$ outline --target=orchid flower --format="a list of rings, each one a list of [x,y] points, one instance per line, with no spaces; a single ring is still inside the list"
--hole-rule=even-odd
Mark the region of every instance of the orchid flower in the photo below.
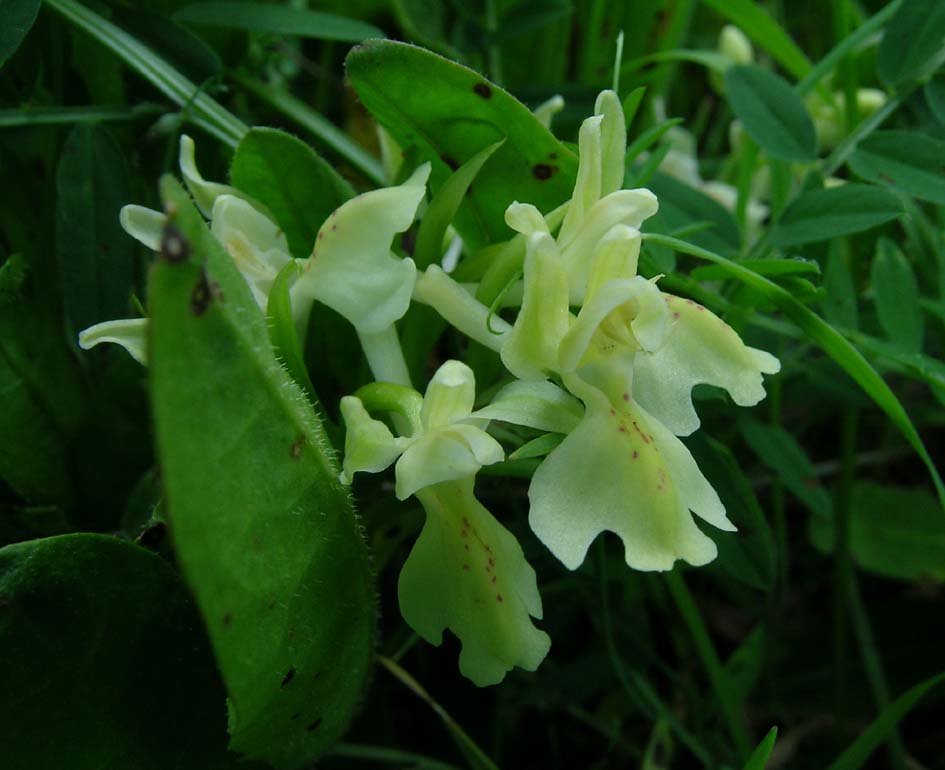
[[[648,190],[621,190],[625,136],[623,114],[615,94],[605,91],[597,101],[597,114],[582,125],[579,142],[580,162],[576,185],[559,232],[554,237],[546,219],[532,205],[513,203],[505,214],[507,223],[526,238],[522,307],[511,329],[500,330],[498,349],[507,368],[520,379],[537,383],[554,375],[585,405],[583,416],[538,468],[529,487],[530,523],[537,536],[570,569],[580,565],[592,541],[605,529],[622,537],[627,565],[641,570],[668,570],[678,558],[699,566],[716,557],[716,546],[695,524],[692,513],[720,529],[734,530],[718,497],[677,435],[688,435],[700,425],[691,401],[692,386],[702,382],[726,389],[738,405],[753,405],[764,397],[762,374],[778,372],[779,364],[772,355],[746,346],[729,326],[701,305],[660,292],[656,282],[636,275],[642,238],[638,227],[657,210],[656,198]],[[500,419],[523,422],[513,410]],[[569,308],[581,305],[576,317]]]
[[[289,290],[295,328],[303,339],[313,301],[318,300],[334,308],[355,325],[377,378],[410,384],[392,324],[407,311],[417,271],[411,259],[400,260],[389,252],[393,236],[409,227],[423,197],[429,164],[420,167],[404,185],[371,191],[346,202],[321,226],[311,258],[296,261],[304,267],[302,275]],[[181,136],[179,164],[185,183],[200,211],[209,218],[211,231],[224,247],[248,283],[258,305],[265,313],[270,291],[281,269],[293,261],[284,234],[263,208],[234,187],[205,180],[196,166],[194,143],[188,136]],[[79,343],[85,350],[105,341],[123,345],[135,359],[145,364],[146,319],[126,319],[100,323],[80,333]],[[127,232],[151,250],[159,250],[167,217],[161,212],[130,204],[121,210],[120,223]]]
[[[395,463],[396,495],[400,500],[414,494],[426,511],[425,525],[400,574],[398,592],[402,616],[425,641],[438,646],[444,629],[449,629],[463,642],[459,662],[461,672],[479,686],[498,683],[514,665],[534,671],[549,651],[550,638],[534,626],[529,616],[540,619],[543,614],[534,571],[525,559],[518,541],[474,498],[474,476],[481,467],[504,459],[502,448],[483,428],[487,421],[471,414],[476,389],[471,369],[458,361],[447,361],[438,369],[423,396],[409,388],[379,382],[341,400],[341,409],[347,428],[342,481],[349,484],[354,473],[361,471],[377,472]],[[397,412],[409,426],[409,435],[395,437],[384,423],[371,417],[364,403],[373,408]]]

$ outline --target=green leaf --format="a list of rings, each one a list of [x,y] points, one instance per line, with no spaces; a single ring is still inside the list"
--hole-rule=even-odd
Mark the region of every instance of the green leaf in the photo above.
[[[767,763],[774,748],[777,737],[778,727],[772,727],[766,736],[753,752],[744,766],[743,770],[765,770]]]
[[[487,161],[502,144],[504,140],[485,148],[472,157],[451,175],[443,184],[431,201],[421,221],[417,236],[413,260],[422,271],[431,264],[439,264],[445,235],[471,185]]]
[[[823,283],[825,290],[821,303],[826,320],[832,325],[851,330],[858,328],[858,300],[849,265],[841,250],[839,241],[831,242]]]
[[[817,482],[813,466],[803,449],[789,432],[779,426],[769,426],[753,420],[744,420],[741,425],[742,434],[746,442],[755,453],[786,487],[813,512],[826,518],[831,515],[832,507],[830,499],[823,487]]]
[[[886,28],[877,55],[877,67],[879,75],[886,84],[898,90],[906,83],[920,76],[932,60],[939,57],[945,44],[945,6],[938,0],[905,0]]]
[[[847,162],[854,172],[867,181],[891,185],[917,198],[939,204],[945,204],[945,143],[922,133],[905,131],[876,132],[859,143]]]
[[[722,256],[671,237],[658,234],[646,234],[645,239],[726,267],[731,275],[757,291],[783,311],[803,332],[838,364],[888,416],[905,437],[926,466],[934,484],[941,504],[945,509],[945,485],[918,432],[898,398],[856,348],[835,329],[792,296],[788,291],[767,279]]]
[[[726,94],[734,112],[751,138],[772,157],[788,161],[809,162],[816,158],[817,143],[814,125],[803,103],[788,83],[773,73],[755,65],[731,66],[725,73]]]
[[[124,540],[95,534],[74,534],[20,543],[0,549],[0,653],[5,664],[0,671],[0,690],[6,694],[0,705],[0,743],[4,748],[4,765],[11,768],[54,768],[66,765],[74,770],[95,770],[108,767],[142,770],[193,770],[253,767],[227,751],[224,694],[199,615],[187,590],[173,570],[162,558]]]
[[[895,243],[887,238],[881,238],[877,245],[877,252],[871,267],[871,282],[880,323],[890,340],[907,352],[917,353],[921,351],[923,338],[923,323],[919,292],[915,275],[909,262]]]
[[[124,30],[75,0],[46,0],[46,4],[74,25],[88,34],[111,51],[178,105],[187,109],[183,111],[184,116],[231,146],[235,146],[248,129],[242,122],[199,88],[161,57]]]
[[[292,254],[296,258],[308,258],[312,251],[318,229],[334,210],[355,194],[351,185],[345,180],[307,144],[285,132],[269,128],[252,128],[238,145],[230,170],[231,181],[233,185],[267,207],[285,234]]]
[[[849,548],[858,567],[885,577],[911,581],[929,578],[940,581],[945,579],[945,522],[934,497],[920,489],[863,483],[854,488],[850,512]],[[816,547],[827,554],[833,552],[833,521],[829,518],[813,517],[810,521],[810,535]]]
[[[27,267],[20,256],[14,254],[0,268],[0,390],[3,394],[3,406],[0,410],[0,477],[24,500],[34,503],[53,503],[65,507],[73,497],[73,481],[70,471],[70,445],[83,416],[85,394],[78,369],[63,338],[61,322],[49,306],[49,288],[41,286],[34,275],[27,275]]]
[[[279,767],[297,767],[311,762],[343,732],[362,694],[373,656],[375,604],[368,554],[347,494],[337,481],[338,472],[320,422],[272,352],[264,320],[237,268],[208,230],[182,188],[167,176],[160,185],[165,206],[172,214],[167,238],[181,239],[183,260],[160,259],[152,270],[149,287],[152,316],[149,372],[159,458],[168,514],[181,567],[203,613],[229,696],[231,748],[250,757],[264,759]]]
[[[896,726],[928,691],[945,681],[945,673],[940,673],[916,685],[904,693],[887,707],[883,711],[871,725],[850,745],[846,751],[831,764],[827,770],[857,770],[862,767],[875,749],[883,742]]]
[[[505,208],[515,200],[530,201],[545,214],[566,200],[571,194],[577,170],[577,156],[545,129],[524,105],[474,71],[414,46],[388,41],[369,41],[353,49],[346,59],[348,75],[363,104],[393,136],[408,155],[432,162],[431,186],[436,192],[452,172],[480,151],[506,137],[506,141],[479,174],[454,224],[472,249],[509,238],[510,232],[504,221]]]
[[[705,528],[705,532],[714,540],[718,548],[718,565],[735,578],[755,588],[766,591],[771,585],[774,573],[774,547],[772,535],[751,485],[744,475],[733,455],[726,447],[700,431],[686,439],[686,444],[693,454],[701,471],[716,491],[725,507],[727,516],[738,529],[736,534],[722,532],[713,528]]]
[[[174,15],[175,20],[193,25],[245,30],[290,36],[357,43],[367,38],[384,37],[384,33],[376,27],[359,20],[338,15],[313,11],[304,8],[268,3],[234,1],[200,2],[181,8]]]
[[[941,78],[932,78],[924,84],[923,91],[926,101],[931,112],[940,124],[945,124],[945,81]]]
[[[785,210],[780,220],[771,231],[771,244],[777,247],[785,247],[817,242],[869,229],[894,219],[903,213],[902,204],[894,194],[882,188],[859,184],[845,184],[837,187],[805,192],[798,196]]]
[[[678,231],[695,223],[708,222],[712,224],[711,228],[691,235],[691,241],[705,248],[725,254],[736,254],[740,249],[740,238],[738,225],[732,213],[708,196],[668,175],[657,173],[650,182],[649,187],[659,198],[660,210],[657,216],[669,232]]]
[[[0,29],[0,68],[18,48],[34,24],[41,4],[41,0],[0,0],[0,18],[4,19]]]
[[[57,174],[56,240],[59,272],[65,313],[71,335],[102,321],[128,316],[132,288],[134,243],[124,232],[119,223],[118,211],[131,199],[128,183],[128,170],[121,149],[105,128],[91,124],[78,124],[70,132],[63,147]]]
[[[751,0],[702,0],[708,6],[737,26],[758,45],[767,52],[788,72],[796,78],[803,78],[811,69],[811,63],[804,52],[799,48],[785,31],[768,13],[764,8]]]

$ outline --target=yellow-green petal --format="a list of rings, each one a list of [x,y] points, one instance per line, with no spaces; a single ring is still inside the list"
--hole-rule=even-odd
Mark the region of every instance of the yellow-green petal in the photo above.
[[[691,390],[697,384],[708,384],[725,389],[739,406],[753,406],[766,397],[762,374],[774,374],[780,370],[779,360],[769,353],[747,346],[730,326],[702,306],[690,300],[664,294],[663,298],[669,312],[671,326],[665,343],[656,351],[638,354],[634,367],[633,390],[634,398],[676,435],[689,435],[699,427],[700,421],[691,401]]]
[[[398,589],[401,612],[408,624],[427,642],[439,646],[444,630],[448,629],[458,637],[462,645],[459,663],[461,673],[479,686],[497,684],[513,666],[534,672],[550,648],[550,637],[533,625],[530,616],[540,619],[542,612],[534,571],[525,560],[519,542],[474,498],[472,477],[424,489],[418,496],[427,513],[426,523],[401,572]]]
[[[598,96],[595,105],[595,114],[602,116],[601,129],[601,196],[605,196],[623,187],[625,171],[626,133],[625,117],[619,96],[612,90],[603,90]]]
[[[286,239],[280,228],[266,216],[262,214],[244,199],[227,194],[218,196],[213,205],[212,212],[211,231],[224,247],[251,288],[254,297],[261,308],[265,309],[272,286],[280,270],[291,260]]]
[[[440,483],[474,476],[482,466],[500,462],[504,457],[504,452],[500,444],[479,427],[467,424],[456,424],[434,430],[412,441],[404,451],[395,468],[396,479],[395,494],[401,501],[423,489]]]
[[[130,235],[152,251],[160,251],[163,231],[168,219],[164,213],[137,205],[131,204],[122,207],[119,216],[120,225]]]
[[[501,350],[501,358],[507,369],[521,379],[545,380],[550,372],[557,371],[559,346],[569,327],[568,284],[554,240],[548,234],[539,232],[529,236],[524,269],[524,290],[522,306],[511,331],[507,336]]]
[[[602,398],[588,399],[586,417],[545,460],[535,473],[529,490],[531,527],[540,540],[571,570],[580,566],[592,541],[603,531],[614,532],[623,540],[626,564],[638,570],[670,570],[678,558],[698,567],[716,558],[716,545],[696,527],[690,508],[716,523],[724,520],[724,509],[691,460],[685,447],[634,403],[627,392],[627,400],[614,404]]]
[[[345,446],[343,470],[340,476],[341,483],[350,484],[354,473],[361,471],[374,473],[383,470],[392,464],[400,455],[410,440],[405,438],[395,438],[385,424],[371,417],[358,397],[346,396],[340,401],[340,408],[346,427]]]
[[[400,259],[391,252],[392,239],[411,225],[425,193],[425,184],[431,167],[425,163],[403,185],[370,191],[346,202],[328,218],[320,229],[305,272],[297,284],[297,292],[311,297],[331,307],[346,318],[360,331],[368,333],[380,332],[402,317],[409,305],[415,282],[416,267],[412,259]]]
[[[205,217],[210,218],[215,200],[221,195],[230,195],[243,196],[238,190],[231,186],[205,180],[197,168],[195,157],[195,146],[193,141],[188,135],[182,135],[180,139],[179,152],[179,166],[185,183],[198,208]]]
[[[576,428],[583,416],[584,410],[582,404],[567,392],[548,381],[523,381],[517,380],[502,388],[489,405],[472,413],[471,417],[479,419],[498,420],[550,432],[567,433]]]
[[[114,343],[120,345],[140,364],[147,365],[147,339],[148,319],[143,318],[106,321],[92,326],[80,332],[78,340],[80,348],[87,350],[92,348],[101,343]]]
[[[421,409],[421,422],[426,432],[465,418],[470,415],[475,401],[475,378],[472,369],[467,365],[457,360],[448,360],[438,368],[427,387]]]

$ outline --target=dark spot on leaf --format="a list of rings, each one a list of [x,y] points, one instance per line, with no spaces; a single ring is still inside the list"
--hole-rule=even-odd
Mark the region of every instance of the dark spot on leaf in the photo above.
[[[549,159],[553,160],[557,159],[558,156],[556,152],[550,152],[548,156],[550,158]]]
[[[192,313],[196,316],[201,316],[206,312],[213,298],[211,288],[206,273],[202,272],[201,277],[192,292],[190,302],[190,308]]]
[[[11,603],[9,598],[5,596],[0,596],[0,609],[4,609],[10,606]]]
[[[459,164],[456,159],[451,156],[447,154],[442,154],[441,158],[445,164],[449,166],[454,171],[459,168]]]
[[[295,714],[291,715],[290,720],[295,721],[300,718],[301,714],[297,712]]]
[[[490,99],[492,94],[490,86],[485,83],[481,82],[474,85],[473,89],[475,93],[479,96],[484,99]]]
[[[542,163],[534,166],[532,170],[533,176],[537,179],[543,181],[548,179],[557,171],[557,167]]]
[[[294,460],[298,460],[302,455],[305,444],[305,437],[301,434],[293,443],[290,448],[290,457]]]
[[[269,603],[268,608],[269,610],[273,610],[275,608],[276,604],[276,603],[274,600]]]
[[[291,682],[295,675],[296,671],[294,667],[290,667],[282,679],[280,687],[283,688],[287,686]]]
[[[320,726],[323,720],[320,716],[307,726],[306,729],[308,732],[312,732]]]
[[[165,537],[167,528],[165,522],[156,522],[142,531],[136,540],[138,544],[147,549],[154,549]]]
[[[222,619],[223,627],[229,627],[232,621],[232,617],[231,613],[225,613]]]
[[[164,227],[160,244],[160,251],[164,258],[169,262],[174,264],[182,262],[189,256],[190,250],[189,244],[178,228],[169,224]]]

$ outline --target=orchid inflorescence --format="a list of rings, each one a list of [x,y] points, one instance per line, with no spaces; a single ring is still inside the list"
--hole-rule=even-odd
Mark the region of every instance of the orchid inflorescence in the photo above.
[[[311,258],[298,261],[300,276],[290,290],[294,325],[303,336],[314,300],[330,306],[354,325],[376,381],[340,401],[346,434],[341,482],[349,485],[357,472],[377,473],[393,465],[397,498],[415,497],[426,511],[426,522],[402,570],[397,591],[404,620],[426,641],[438,645],[446,628],[461,640],[460,671],[479,686],[498,683],[513,666],[534,671],[549,652],[550,638],[532,623],[543,616],[536,576],[516,538],[474,497],[477,471],[506,459],[503,447],[488,431],[490,421],[502,421],[564,436],[538,467],[529,485],[529,524],[540,541],[570,570],[580,567],[593,540],[607,530],[623,540],[626,564],[637,570],[670,570],[678,559],[698,567],[716,558],[716,544],[697,527],[693,514],[719,529],[734,530],[721,501],[680,439],[700,427],[690,391],[703,382],[726,390],[737,405],[752,406],[765,397],[762,376],[780,370],[776,357],[745,345],[734,330],[701,304],[660,291],[658,277],[647,279],[637,274],[644,222],[658,211],[657,198],[647,189],[624,189],[626,130],[622,106],[615,92],[605,90],[579,132],[579,171],[570,201],[547,215],[525,201],[510,204],[505,218],[525,251],[520,286],[507,293],[518,310],[513,323],[506,322],[436,264],[420,272],[412,260],[392,253],[393,238],[411,227],[424,197],[429,165],[420,166],[402,185],[367,192],[343,204],[320,228]],[[185,136],[181,143],[181,172],[194,200],[248,282],[262,310],[279,271],[292,260],[284,236],[262,207],[234,188],[205,181],[195,167],[193,143]],[[448,360],[437,369],[422,395],[412,387],[395,328],[414,300],[432,307],[461,332],[495,351],[513,379],[477,410],[473,370],[460,361]],[[79,336],[84,348],[106,340],[123,344],[138,361],[146,361],[146,318],[97,324]],[[129,205],[120,216],[125,230],[149,247],[157,250],[165,219],[160,213]]]

